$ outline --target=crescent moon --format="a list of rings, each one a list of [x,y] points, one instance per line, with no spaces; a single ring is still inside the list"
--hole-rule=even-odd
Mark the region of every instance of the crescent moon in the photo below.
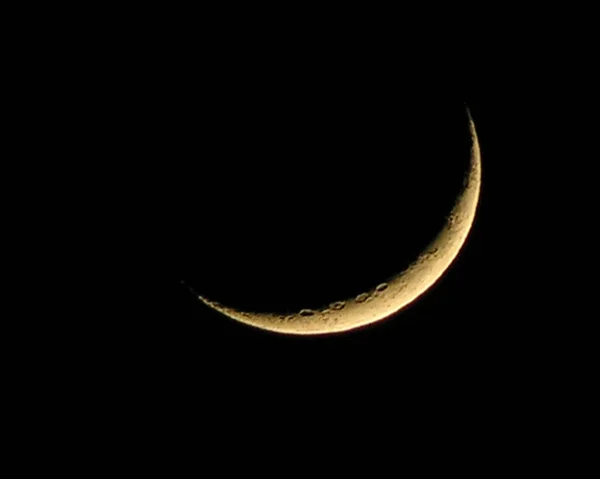
[[[419,298],[440,279],[456,258],[470,233],[475,217],[481,189],[481,157],[479,141],[471,114],[467,110],[471,137],[471,155],[469,167],[465,175],[463,186],[440,232],[407,269],[371,289],[354,297],[335,302],[319,310],[304,309],[293,314],[284,315],[266,312],[252,312],[240,310],[218,303],[199,294],[199,299],[209,307],[235,320],[257,328],[279,333],[299,335],[316,335],[342,332],[365,326],[382,320],[398,312]]]

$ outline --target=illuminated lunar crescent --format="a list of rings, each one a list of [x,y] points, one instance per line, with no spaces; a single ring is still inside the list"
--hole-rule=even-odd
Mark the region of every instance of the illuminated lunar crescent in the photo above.
[[[353,298],[341,300],[319,310],[304,309],[294,314],[283,315],[274,313],[262,312],[258,313],[239,310],[216,302],[200,295],[199,299],[212,308],[231,318],[251,326],[279,333],[301,335],[312,335],[342,332],[374,323],[398,312],[417,299],[439,280],[455,259],[469,235],[475,216],[479,199],[481,183],[481,158],[479,142],[474,123],[469,112],[469,120],[471,139],[471,154],[470,165],[466,173],[463,186],[441,231],[408,268],[376,287]]]

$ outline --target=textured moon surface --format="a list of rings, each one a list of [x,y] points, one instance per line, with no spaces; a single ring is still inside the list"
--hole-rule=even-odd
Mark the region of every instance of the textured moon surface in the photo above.
[[[369,290],[350,298],[345,298],[317,309],[303,309],[293,314],[284,315],[266,312],[252,312],[239,310],[219,303],[200,295],[199,299],[210,307],[231,318],[251,326],[279,333],[301,335],[312,335],[342,332],[368,325],[386,318],[398,312],[419,298],[440,279],[455,259],[467,239],[474,221],[479,200],[481,184],[481,153],[475,125],[469,113],[471,141],[471,158],[460,193],[440,232],[408,268]]]

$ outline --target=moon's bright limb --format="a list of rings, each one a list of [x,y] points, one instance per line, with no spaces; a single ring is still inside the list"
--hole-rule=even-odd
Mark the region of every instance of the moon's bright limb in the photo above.
[[[465,242],[473,224],[479,199],[481,183],[481,158],[479,142],[474,122],[469,112],[469,121],[472,144],[470,165],[465,177],[464,185],[440,233],[407,269],[374,288],[355,297],[336,302],[318,310],[305,309],[285,316],[273,313],[261,313],[242,311],[216,302],[202,296],[198,296],[205,304],[229,317],[249,325],[266,330],[287,334],[308,335],[323,334],[347,331],[379,321],[399,311],[417,299],[438,281],[454,260]]]

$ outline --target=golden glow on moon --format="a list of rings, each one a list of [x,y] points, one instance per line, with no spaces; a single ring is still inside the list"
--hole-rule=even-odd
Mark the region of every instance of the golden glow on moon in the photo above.
[[[398,312],[424,294],[433,284],[437,282],[453,262],[466,240],[473,224],[479,199],[481,184],[481,157],[479,143],[474,123],[469,113],[470,130],[472,143],[470,166],[465,178],[464,185],[446,222],[440,233],[407,269],[369,291],[360,294],[355,297],[333,303],[318,310],[305,309],[286,316],[272,313],[258,313],[242,311],[220,304],[200,295],[199,297],[205,304],[229,317],[251,326],[280,333],[302,335],[309,335],[333,333],[350,330],[376,322]]]

